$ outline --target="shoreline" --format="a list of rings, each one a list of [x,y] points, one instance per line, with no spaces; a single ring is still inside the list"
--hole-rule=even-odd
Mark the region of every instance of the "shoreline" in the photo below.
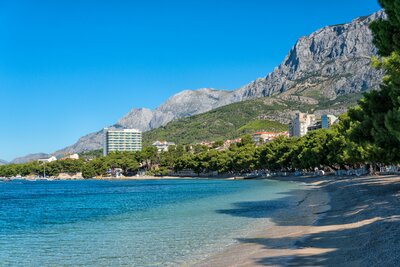
[[[306,183],[304,189],[298,190],[289,193],[293,201],[292,205],[288,208],[283,208],[271,214],[269,225],[260,225],[260,228],[251,233],[246,238],[238,239],[239,243],[231,246],[226,249],[199,262],[194,265],[199,267],[214,266],[265,266],[262,261],[264,257],[272,257],[277,258],[273,265],[285,266],[292,257],[281,258],[288,250],[292,250],[296,248],[296,243],[307,236],[312,226],[315,225],[325,212],[330,209],[329,204],[329,195],[315,184],[311,183]],[[277,178],[272,180],[298,182],[305,182],[284,178],[286,179]],[[308,209],[311,205],[312,209]]]
[[[256,178],[247,179],[243,177],[239,176],[225,177],[212,177],[190,176],[132,176],[130,177],[123,177],[119,178],[113,177],[102,177],[94,178],[72,177],[48,177],[44,178],[42,177],[38,178],[34,177],[10,177],[8,178],[4,177],[0,177],[0,181],[11,181],[15,180],[34,181],[69,181],[78,180],[76,181],[83,180],[104,180],[113,181],[136,180],[170,180],[174,179],[179,180],[179,179],[192,180],[208,180],[212,179],[217,180],[253,180]],[[270,179],[262,177],[256,179]]]
[[[239,240],[240,243],[227,249],[200,262],[195,266],[397,266],[400,261],[400,256],[397,252],[400,248],[399,238],[400,234],[400,176],[392,175],[385,176],[341,177],[328,176],[322,177],[280,177],[271,180],[301,182],[307,184],[301,201],[296,209],[282,210],[272,214],[271,220],[275,225],[268,227],[264,227],[260,232],[249,235],[246,239]]]

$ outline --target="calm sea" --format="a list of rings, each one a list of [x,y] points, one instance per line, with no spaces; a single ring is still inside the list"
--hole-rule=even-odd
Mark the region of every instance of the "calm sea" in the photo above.
[[[258,226],[268,224],[268,217],[272,211],[292,205],[289,192],[301,188],[300,184],[273,181],[185,180],[175,180],[129,181],[24,181],[0,182],[0,266],[161,266],[189,264],[215,253],[237,242],[238,238],[244,237]]]

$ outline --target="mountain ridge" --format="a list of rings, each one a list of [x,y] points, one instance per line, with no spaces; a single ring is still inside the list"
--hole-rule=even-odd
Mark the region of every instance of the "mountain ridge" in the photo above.
[[[324,114],[329,114],[338,115],[347,110],[349,106],[353,106],[361,96],[361,93],[351,93],[334,99],[319,102],[310,98],[302,97],[288,97],[280,95],[243,101],[234,103],[220,107],[204,113],[195,115],[187,118],[183,118],[172,121],[166,125],[143,133],[143,141],[144,145],[149,145],[155,140],[166,140],[178,144],[189,144],[198,143],[204,141],[213,141],[235,139],[247,134],[251,134],[258,131],[268,131],[279,132],[288,130],[288,124],[296,112],[312,112],[318,117]]]
[[[229,104],[261,97],[266,97],[274,95],[307,97],[316,101],[327,99],[332,100],[339,96],[378,88],[382,76],[381,72],[374,69],[370,66],[370,57],[376,55],[376,49],[372,43],[372,35],[368,27],[369,23],[374,20],[385,17],[385,13],[381,10],[371,15],[357,18],[348,23],[323,27],[307,36],[300,37],[281,63],[271,72],[264,77],[255,80],[233,91],[226,91],[209,88],[204,88],[196,90],[184,90],[174,95],[156,109],[138,108],[131,109],[127,114],[110,127],[119,128],[137,128],[143,131],[155,129],[177,119],[188,117],[206,112]],[[52,153],[56,155],[60,155],[102,148],[102,138],[101,131],[82,136],[75,144]]]
[[[45,153],[33,153],[25,156],[16,158],[11,161],[10,163],[13,164],[25,163],[26,162],[33,161],[44,158],[48,158],[52,155]]]

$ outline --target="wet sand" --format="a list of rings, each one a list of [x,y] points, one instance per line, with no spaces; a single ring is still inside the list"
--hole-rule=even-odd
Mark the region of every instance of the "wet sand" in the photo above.
[[[279,180],[286,180],[307,182],[309,186],[306,190],[297,191],[292,193],[298,200],[298,205],[272,214],[270,219],[274,225],[257,232],[247,238],[238,240],[239,244],[232,247],[199,263],[197,266],[400,266],[400,176],[369,176],[367,177],[330,177],[308,178],[283,178]]]

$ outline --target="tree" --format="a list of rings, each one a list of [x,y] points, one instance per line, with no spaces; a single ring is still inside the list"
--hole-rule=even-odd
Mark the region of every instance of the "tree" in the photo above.
[[[145,154],[146,162],[146,166],[150,169],[152,169],[154,164],[158,164],[159,163],[159,159],[158,150],[155,146],[147,146],[149,147],[145,147],[143,151]]]
[[[251,135],[246,135],[242,136],[240,144],[239,142],[238,144],[239,148],[241,146],[245,146],[250,144],[254,144],[253,140]]]
[[[128,175],[133,172],[137,171],[139,167],[139,163],[137,161],[133,152],[113,152],[109,154],[104,158],[104,162],[102,168],[103,169],[113,169],[118,168],[122,169],[124,175]]]
[[[229,152],[230,151],[220,151],[216,156],[211,159],[210,164],[211,168],[219,173],[226,173],[232,171],[232,157]]]
[[[381,0],[379,1],[388,17],[385,20],[381,19],[371,23],[370,27],[374,37],[373,41],[377,48],[379,55],[384,56],[380,59],[374,58],[373,65],[377,68],[382,69],[385,73],[381,90],[368,92],[359,103],[359,107],[349,110],[349,116],[353,122],[350,139],[362,147],[362,150],[368,153],[367,160],[371,162],[392,163],[400,163],[400,74],[400,0]]]
[[[271,142],[264,144],[261,148],[259,160],[259,164],[261,168],[267,169],[273,171],[288,170],[292,169],[295,164],[297,152],[296,153],[297,146],[301,139],[297,138],[289,138],[281,136],[275,139]]]
[[[186,169],[195,169],[196,165],[195,161],[193,159],[193,155],[185,154],[180,157],[176,158],[174,162],[174,170],[176,171],[180,171]]]
[[[16,164],[7,164],[9,165],[4,165],[0,166],[0,176],[7,177],[16,177],[14,176],[18,175],[17,166]]]
[[[109,169],[109,167],[106,161],[106,157],[100,157],[94,159],[88,163],[87,164],[87,165],[91,165],[92,167],[95,171],[97,176],[105,175],[107,170]]]
[[[85,165],[82,171],[82,176],[85,178],[92,178],[96,176],[96,171],[92,163],[91,165],[90,163]]]
[[[224,145],[224,141],[222,140],[218,140],[214,142],[212,146],[213,148],[217,148],[223,146]]]
[[[230,156],[232,157],[231,164],[231,170],[237,173],[242,173],[251,171],[255,169],[258,164],[258,159],[255,158],[255,149],[254,144],[247,144],[249,145],[241,146],[239,148],[232,150],[234,151],[233,155]]]
[[[185,149],[183,145],[179,145],[177,146],[176,147],[175,152],[175,156],[178,157],[182,157],[185,153]]]
[[[372,31],[373,35],[373,41],[374,45],[378,48],[378,53],[382,56],[389,56],[395,51],[400,51],[400,16],[399,18],[400,10],[400,0],[379,0],[380,5],[384,8],[387,18],[386,20],[380,19],[371,23],[370,27]]]
[[[301,143],[299,147],[297,157],[299,161],[298,162],[299,167],[303,169],[307,169],[312,170],[317,167],[327,166],[329,163],[327,157],[328,153],[329,153],[327,144],[328,142],[328,137],[329,131],[325,129],[322,129],[313,131],[301,138]]]
[[[193,152],[194,154],[198,154],[209,150],[210,149],[206,146],[201,144],[195,144],[193,147]]]

